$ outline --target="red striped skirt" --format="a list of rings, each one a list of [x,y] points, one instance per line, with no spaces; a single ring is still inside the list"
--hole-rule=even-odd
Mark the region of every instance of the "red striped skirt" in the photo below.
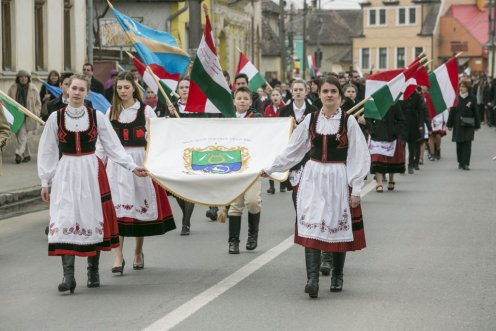
[[[117,220],[119,231],[119,235],[127,237],[139,237],[161,235],[172,230],[176,229],[176,227],[169,201],[167,196],[167,192],[154,181],[152,180],[153,185],[156,193],[158,216],[156,220],[150,221],[145,221],[127,217],[119,218]]]
[[[322,251],[337,252],[343,252],[360,250],[366,247],[366,244],[361,205],[360,205],[355,208],[350,208],[352,221],[353,242],[329,243],[314,239],[301,237],[298,234],[298,227],[296,223],[295,227],[295,231],[294,242],[305,247],[310,248],[317,249]]]
[[[394,156],[390,157],[378,154],[371,154],[371,174],[380,173],[384,174],[387,173],[405,173],[405,156],[404,149],[400,140],[398,138]]]

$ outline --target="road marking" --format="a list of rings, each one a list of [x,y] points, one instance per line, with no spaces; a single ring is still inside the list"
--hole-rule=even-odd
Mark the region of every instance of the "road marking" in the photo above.
[[[270,262],[278,256],[293,246],[294,240],[294,236],[292,235],[279,244],[250,262],[246,265],[211,287],[185,303],[167,314],[163,317],[147,327],[143,330],[149,331],[158,330],[170,330],[218,297]],[[363,197],[371,191],[375,186],[375,182],[371,182],[362,189],[361,197]]]

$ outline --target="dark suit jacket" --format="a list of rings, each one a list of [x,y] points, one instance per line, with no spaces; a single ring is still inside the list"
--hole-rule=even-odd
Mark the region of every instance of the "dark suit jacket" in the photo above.
[[[91,83],[90,90],[97,93],[104,94],[104,86],[101,82],[97,80],[93,77],[91,79]]]
[[[284,106],[280,109],[280,113],[279,117],[289,117],[291,116],[295,118],[295,114],[293,104],[293,102],[292,102],[285,106]],[[310,104],[309,102],[305,100],[306,106],[305,113],[304,111],[305,116],[313,112],[318,111],[318,109]]]

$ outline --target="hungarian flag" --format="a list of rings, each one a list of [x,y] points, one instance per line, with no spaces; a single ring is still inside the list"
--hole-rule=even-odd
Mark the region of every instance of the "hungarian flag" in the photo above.
[[[222,113],[224,117],[235,117],[235,110],[232,95],[227,82],[224,76],[216,51],[209,17],[207,14],[205,27],[203,36],[197,51],[197,55],[194,61],[190,75],[190,86],[189,95],[185,109],[185,111],[203,113]]]
[[[445,63],[437,68],[431,73],[429,75],[430,88],[428,90],[431,99],[437,113],[441,113],[448,108],[453,107],[457,99],[458,77],[458,65],[456,57],[453,57]]]
[[[249,89],[254,92],[265,83],[265,80],[250,60],[241,52],[240,53],[239,62],[236,71],[236,75],[239,73],[243,73],[247,75],[249,85]]]
[[[180,76],[179,74],[171,74],[167,72],[164,68],[155,64],[149,66],[151,70],[156,77],[159,83],[163,89],[167,94],[172,103],[175,101],[174,92],[176,90]],[[137,58],[133,56],[133,63],[138,71],[142,77],[145,84],[153,90],[158,97],[161,102],[167,104],[165,99],[161,92],[160,92],[155,80],[150,73],[146,70],[146,66]]]
[[[379,120],[384,117],[391,106],[393,106],[400,97],[404,91],[410,78],[414,77],[417,67],[410,67],[404,70],[399,74],[376,91],[371,94],[372,99],[365,103],[365,117]]]
[[[313,54],[309,55],[307,57],[308,66],[310,71],[310,74],[312,78],[316,77],[316,64],[315,59]]]
[[[0,96],[0,103],[3,112],[10,126],[10,128],[13,133],[17,133],[21,127],[24,122],[25,117],[24,113],[20,109],[20,105],[11,101],[7,98],[1,95]]]

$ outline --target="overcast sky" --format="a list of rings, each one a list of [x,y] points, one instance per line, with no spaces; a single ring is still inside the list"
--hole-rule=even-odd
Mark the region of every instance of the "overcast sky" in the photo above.
[[[360,0],[320,0],[322,9],[360,9],[359,4]],[[304,0],[285,0],[289,4],[293,3],[296,8],[302,8]],[[307,5],[311,5],[312,0],[307,0]],[[279,0],[273,0],[274,2],[279,3]]]

